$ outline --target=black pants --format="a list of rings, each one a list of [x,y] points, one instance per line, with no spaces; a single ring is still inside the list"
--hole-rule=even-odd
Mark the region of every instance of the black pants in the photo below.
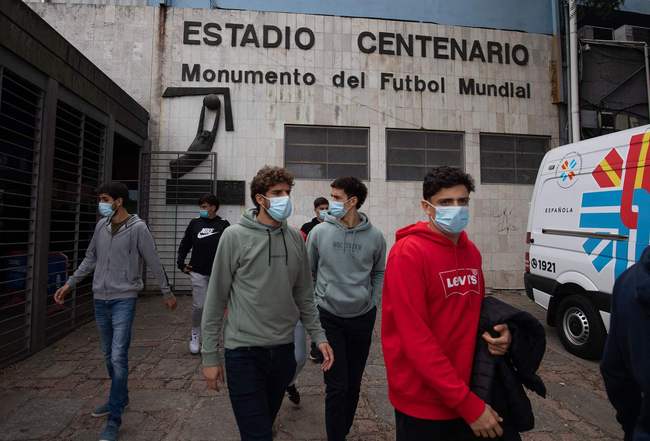
[[[294,375],[296,367],[293,343],[269,348],[255,347],[251,348],[225,349],[225,364],[230,400],[240,433],[242,441],[272,441],[272,426],[279,410],[286,390]]]
[[[415,418],[395,410],[396,428],[396,441],[468,441],[476,439],[471,430],[465,421],[461,419],[445,420],[430,420]]]
[[[358,404],[361,382],[370,348],[376,315],[376,308],[361,316],[352,318],[341,318],[319,308],[320,319],[328,340],[334,352],[334,363],[331,369],[323,374],[326,386],[326,429],[328,441],[344,441],[352,425]]]

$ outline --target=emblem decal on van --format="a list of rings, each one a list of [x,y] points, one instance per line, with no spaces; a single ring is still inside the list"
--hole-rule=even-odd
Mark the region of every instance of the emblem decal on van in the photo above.
[[[556,175],[558,184],[563,188],[570,188],[578,179],[582,164],[582,156],[576,152],[571,152],[564,157],[560,162],[558,167],[556,169]]]
[[[614,260],[614,278],[620,276],[627,268],[631,260],[638,261],[642,253],[650,241],[650,131],[631,137],[625,165],[623,159],[616,148],[612,148],[594,169],[591,175],[602,190],[583,194],[579,228],[587,228],[592,231],[612,233],[629,237],[629,240],[611,240],[596,238],[589,238],[582,244],[586,254],[593,257],[592,264],[599,273]],[[628,248],[632,246],[632,257]],[[632,230],[637,234],[630,234]]]

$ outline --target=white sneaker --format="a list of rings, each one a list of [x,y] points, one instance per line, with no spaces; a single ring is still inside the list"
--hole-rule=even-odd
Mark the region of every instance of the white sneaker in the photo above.
[[[200,353],[200,333],[198,329],[194,328],[193,327],[191,334],[191,339],[189,343],[189,349],[191,353],[195,355]]]

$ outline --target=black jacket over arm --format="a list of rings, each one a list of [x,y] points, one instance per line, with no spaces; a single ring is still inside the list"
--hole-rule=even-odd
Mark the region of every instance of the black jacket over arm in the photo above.
[[[614,284],[609,334],[605,347],[601,368],[608,396],[617,412],[617,419],[622,426],[625,433],[625,441],[632,440],[650,439],[650,247],[647,247],[638,262],[622,274]]]
[[[544,356],[546,345],[545,328],[531,314],[517,309],[493,297],[486,297],[483,302],[480,318],[477,344],[471,380],[471,390],[492,407],[504,420],[502,424],[504,431],[503,440],[521,440],[519,433],[534,428],[534,417],[530,401],[524,390],[524,386],[545,398],[546,390],[544,383],[536,373]],[[481,336],[486,331],[496,336],[493,326],[506,323],[512,335],[512,340],[508,353],[503,356],[494,356],[489,353],[487,344]]]

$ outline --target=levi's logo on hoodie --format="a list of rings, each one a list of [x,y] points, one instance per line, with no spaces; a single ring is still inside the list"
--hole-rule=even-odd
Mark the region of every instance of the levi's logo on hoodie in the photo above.
[[[455,295],[480,294],[480,275],[479,270],[465,268],[463,269],[459,269],[441,272],[439,273],[445,292],[445,298]]]

